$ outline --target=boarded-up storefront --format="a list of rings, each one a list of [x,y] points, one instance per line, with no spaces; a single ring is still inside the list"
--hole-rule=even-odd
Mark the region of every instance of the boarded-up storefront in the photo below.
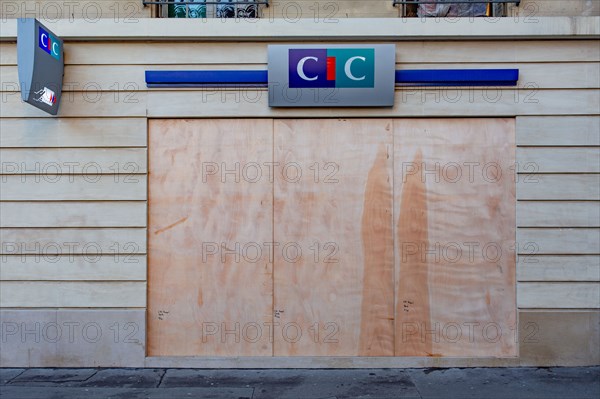
[[[516,356],[514,119],[211,119],[207,120],[151,120],[149,128],[149,269],[148,352],[154,356]]]

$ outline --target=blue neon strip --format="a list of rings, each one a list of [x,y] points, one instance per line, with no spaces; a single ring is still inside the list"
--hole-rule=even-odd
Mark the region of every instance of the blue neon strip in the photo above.
[[[397,70],[395,74],[397,83],[440,83],[444,84],[453,83],[478,83],[503,82],[516,84],[519,77],[519,69],[462,69],[460,70]]]
[[[200,70],[198,71],[146,71],[146,82],[148,85],[153,84],[175,84],[180,85],[191,84],[195,85],[204,84],[267,84],[268,80],[268,74],[266,70],[221,70],[217,71],[211,70]]]
[[[519,76],[519,69],[464,69],[460,70],[396,70],[396,84],[403,86],[516,86]],[[202,71],[145,71],[147,87],[197,87],[208,86],[212,87],[227,86],[266,86],[268,82],[268,72],[264,70],[206,70]]]

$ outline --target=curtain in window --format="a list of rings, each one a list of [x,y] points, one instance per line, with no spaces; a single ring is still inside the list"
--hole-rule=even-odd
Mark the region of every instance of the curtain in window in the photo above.
[[[441,0],[436,4],[420,4],[417,13],[419,17],[483,17],[488,15],[487,12],[488,3],[473,3],[469,4],[465,3],[452,3],[452,0]],[[495,4],[491,6],[495,9],[494,15],[499,15],[501,8],[501,4]]]
[[[194,4],[176,4],[185,1],[189,2],[192,1],[196,3],[203,3],[207,0],[174,0],[174,4],[168,4],[168,18],[206,18],[206,4],[200,4],[196,5]]]
[[[258,18],[257,9],[257,5],[251,3],[254,3],[254,0],[221,0],[219,5],[217,5],[216,16],[220,18],[235,18],[236,16],[239,18]]]

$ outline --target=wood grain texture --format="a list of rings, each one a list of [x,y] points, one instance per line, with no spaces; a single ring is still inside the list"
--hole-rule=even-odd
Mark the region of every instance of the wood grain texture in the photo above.
[[[491,356],[498,357],[517,356],[517,346],[512,338],[504,334],[493,343],[485,334],[466,335],[466,323],[475,322],[483,326],[494,325],[505,331],[516,328],[515,271],[515,191],[514,182],[515,138],[514,119],[466,119],[411,120],[394,120],[394,168],[396,245],[396,356]],[[486,170],[485,165],[494,165]]]
[[[30,148],[63,147],[145,147],[147,143],[147,130],[145,118],[69,118],[39,119],[32,118],[24,119],[17,119],[1,118],[0,123],[0,147],[5,148],[15,147]],[[46,133],[52,130],[52,134]]]
[[[363,297],[361,309],[362,321],[359,342],[359,355],[366,356],[378,356],[391,354],[393,350],[393,341],[390,335],[390,329],[393,316],[393,248],[389,239],[392,234],[391,217],[392,219],[393,176],[390,172],[389,165],[393,160],[393,145],[385,146],[381,144],[379,148],[376,159],[368,174],[365,189],[362,222],[362,242],[364,257]],[[391,122],[385,128],[391,131]]]
[[[148,356],[272,356],[269,330],[272,319],[272,262],[269,244],[272,240],[272,184],[266,172],[256,181],[256,165],[262,167],[272,161],[272,120],[156,120],[150,122],[149,237]]]
[[[399,264],[396,276],[397,286],[397,295],[402,301],[398,300],[395,306],[395,326],[402,325],[402,334],[395,334],[395,354],[402,355],[432,356],[433,348],[431,336],[422,337],[418,334],[406,335],[408,327],[431,325],[431,312],[429,274],[429,263],[427,259],[420,256],[419,251],[410,251],[409,247],[403,244],[409,242],[418,248],[429,246],[428,223],[428,211],[427,188],[424,180],[417,174],[412,174],[403,179],[401,199],[396,228],[396,235],[397,255],[401,260],[394,259]],[[418,150],[412,162],[415,165],[423,165],[423,151]]]
[[[274,291],[276,319],[286,330],[283,335],[276,335],[274,349],[275,356],[393,356],[393,241],[391,221],[392,203],[392,136],[390,120],[300,120],[275,120],[275,161],[282,165],[282,173],[275,173],[274,238],[281,246],[275,250]],[[302,256],[297,256],[291,245],[302,251]],[[297,331],[302,331],[302,337],[297,337]],[[303,174],[297,179],[297,170]],[[285,169],[289,164],[296,167]]]

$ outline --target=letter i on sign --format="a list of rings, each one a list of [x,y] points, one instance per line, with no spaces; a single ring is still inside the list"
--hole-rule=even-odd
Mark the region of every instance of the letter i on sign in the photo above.
[[[327,57],[327,68],[326,66],[327,74],[327,80],[331,81],[335,81],[336,73],[336,58],[334,57]]]

